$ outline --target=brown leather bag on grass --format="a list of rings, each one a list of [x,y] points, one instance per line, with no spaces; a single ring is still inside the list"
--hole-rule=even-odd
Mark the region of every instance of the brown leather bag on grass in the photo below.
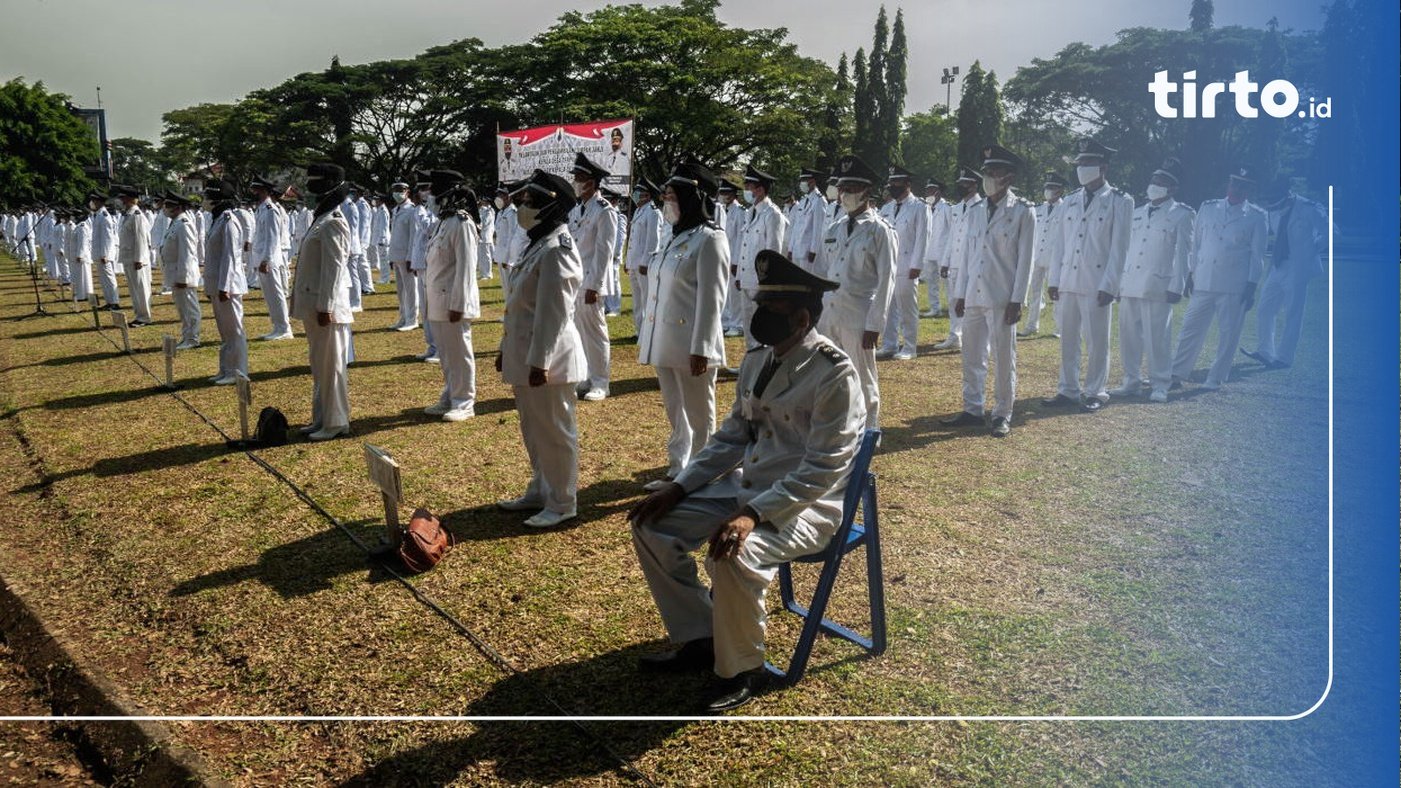
[[[430,570],[442,560],[454,544],[453,536],[447,529],[443,528],[439,519],[421,506],[415,510],[409,523],[404,529],[397,552],[404,566],[413,573],[421,573]]]

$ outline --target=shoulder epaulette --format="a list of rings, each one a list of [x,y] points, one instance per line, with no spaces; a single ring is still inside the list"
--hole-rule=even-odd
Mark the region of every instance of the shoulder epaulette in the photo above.
[[[569,233],[565,232],[566,233],[559,233],[557,237],[558,239],[557,243],[561,248],[570,249],[573,247],[573,238]]]
[[[835,347],[829,344],[824,343],[817,346],[817,350],[818,354],[825,358],[833,364],[836,365],[849,361],[848,356]]]
[[[763,350],[767,349],[769,346],[759,345],[746,351],[746,355]]]

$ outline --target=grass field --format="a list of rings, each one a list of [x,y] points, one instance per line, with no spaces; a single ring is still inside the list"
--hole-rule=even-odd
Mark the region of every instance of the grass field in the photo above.
[[[460,544],[439,568],[410,582],[503,656],[511,669],[490,660],[403,586],[368,566],[360,549],[286,487],[224,441],[191,407],[233,435],[239,430],[234,391],[203,382],[216,370],[217,334],[206,302],[203,346],[176,358],[180,402],[132,362],[163,375],[160,334],[179,330],[170,298],[156,298],[156,326],[132,330],[134,356],[118,352],[119,335],[44,293],[52,317],[19,320],[34,307],[30,281],[11,258],[0,258],[0,460],[9,510],[0,521],[0,574],[32,595],[92,662],[147,711],[172,714],[283,714],[656,715],[692,713],[701,682],[637,675],[633,658],[660,645],[662,631],[631,548],[624,512],[664,468],[667,429],[654,376],[637,362],[629,315],[613,319],[613,397],[580,405],[580,520],[563,529],[536,534],[490,504],[519,493],[529,473],[509,392],[492,369],[500,333],[500,282],[483,283],[483,319],[473,326],[478,363],[478,417],[453,425],[420,414],[441,388],[440,368],[415,361],[422,334],[388,331],[397,315],[392,287],[382,287],[357,317],[351,383],[352,439],[258,452],[356,534],[372,540],[382,519],[381,501],[366,481],[361,442],[384,446],[403,466],[406,503],[442,513]],[[934,351],[946,321],[923,319],[919,359],[881,364],[884,442],[872,465],[879,478],[891,648],[876,659],[843,642],[819,641],[807,679],[745,708],[752,715],[1247,715],[1300,713],[1316,701],[1326,681],[1327,403],[1324,287],[1316,283],[1301,357],[1293,370],[1266,372],[1244,359],[1225,390],[1205,393],[1190,383],[1165,405],[1119,400],[1097,415],[1042,408],[1038,399],[1053,392],[1059,344],[1048,335],[1019,342],[1019,404],[1009,440],[937,424],[960,408],[958,354]],[[693,723],[176,723],[174,732],[235,784],[634,783],[770,785],[1165,783],[1274,784],[1312,757],[1307,745],[1261,723],[1101,722],[778,723],[718,721]],[[310,384],[304,340],[249,344],[255,407],[278,405],[296,425],[309,418]],[[863,566],[846,563],[831,616],[860,628],[869,624]],[[771,655],[781,664],[793,647],[798,620],[780,610],[775,592],[769,602]],[[269,328],[258,293],[245,300],[251,337]],[[733,384],[720,384],[722,408],[733,400]]]

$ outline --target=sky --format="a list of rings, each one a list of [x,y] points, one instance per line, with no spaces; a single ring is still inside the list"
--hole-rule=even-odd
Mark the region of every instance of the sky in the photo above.
[[[42,81],[50,90],[68,94],[77,106],[96,107],[99,86],[110,138],[135,137],[158,141],[163,112],[206,102],[234,102],[253,89],[272,86],[297,73],[324,69],[335,54],[346,64],[411,57],[433,46],[475,36],[490,46],[524,42],[569,10],[589,11],[610,4],[605,1],[524,0],[489,3],[443,0],[240,0],[214,3],[203,0],[6,0],[0,24],[0,80]],[[942,68],[980,61],[1004,81],[1035,57],[1048,58],[1070,41],[1109,44],[1120,29],[1139,26],[1185,28],[1190,0],[907,0],[903,3],[910,48],[907,113],[944,104],[947,89],[938,82]],[[725,0],[718,13],[727,24],[750,28],[786,27],[802,54],[835,64],[842,53],[868,47],[879,3],[848,0]],[[1216,0],[1216,24],[1261,27],[1273,15],[1285,29],[1318,29],[1322,23],[1321,0]],[[888,2],[892,18],[899,3]]]

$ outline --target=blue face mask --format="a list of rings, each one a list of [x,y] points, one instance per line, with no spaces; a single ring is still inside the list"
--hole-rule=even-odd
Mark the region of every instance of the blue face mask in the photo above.
[[[754,193],[750,190],[744,190],[742,194],[742,198],[745,203],[752,206],[756,200]]]

